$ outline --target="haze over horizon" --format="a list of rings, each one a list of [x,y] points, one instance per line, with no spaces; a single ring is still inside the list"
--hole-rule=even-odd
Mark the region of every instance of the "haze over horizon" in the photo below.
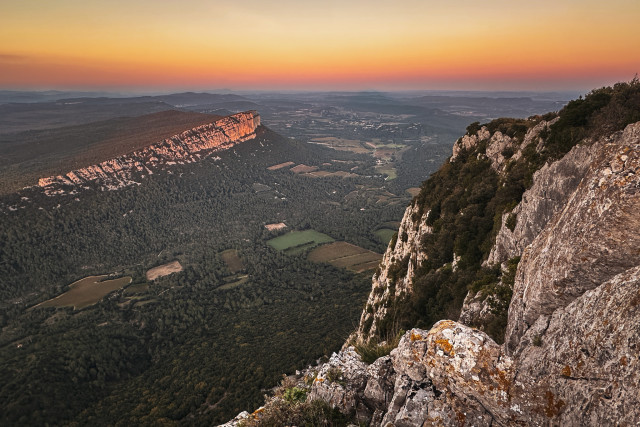
[[[233,4],[217,1],[191,0],[179,3],[142,0],[133,3],[120,0],[105,2],[70,0],[43,3],[33,0],[0,4],[3,23],[0,32],[0,89],[33,90],[45,89],[131,91],[201,90],[205,88],[228,88],[232,90],[540,90],[582,91],[630,79],[640,70],[640,34],[635,23],[640,16],[640,2],[625,0],[598,1],[546,0],[525,3],[491,0],[480,3],[469,0],[461,0],[452,5],[430,1],[404,0],[391,3],[380,0],[341,2],[331,0],[322,2],[284,0],[276,3],[251,0]]]

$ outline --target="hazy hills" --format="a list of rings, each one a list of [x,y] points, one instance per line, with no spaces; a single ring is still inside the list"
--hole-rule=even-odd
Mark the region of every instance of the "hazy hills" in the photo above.
[[[0,360],[7,368],[0,379],[1,422],[6,424],[71,423],[147,424],[196,420],[208,424],[228,419],[242,409],[261,404],[263,392],[277,382],[283,372],[290,372],[336,350],[354,327],[369,287],[370,273],[359,274],[308,258],[307,242],[287,253],[273,248],[267,242],[292,230],[305,230],[376,253],[383,251],[417,185],[447,158],[454,140],[476,115],[466,116],[453,98],[450,108],[414,105],[386,94],[249,94],[238,97],[186,93],[168,97],[98,98],[2,106],[9,113],[1,119],[33,130],[2,134],[3,188],[15,188],[22,180],[73,170],[76,162],[97,163],[217,118],[206,112],[241,105],[259,105],[263,124],[255,138],[197,162],[173,165],[119,191],[101,191],[97,187],[59,197],[49,197],[37,188],[0,195]],[[68,285],[84,277],[105,274],[132,281],[84,309],[35,306],[68,290]],[[147,280],[146,270],[178,261],[184,269],[157,280]],[[78,397],[72,400],[56,400],[51,397],[70,394]],[[266,226],[283,223],[286,227],[273,232]],[[227,262],[229,253],[235,258],[233,267]],[[490,114],[486,109],[473,114]]]

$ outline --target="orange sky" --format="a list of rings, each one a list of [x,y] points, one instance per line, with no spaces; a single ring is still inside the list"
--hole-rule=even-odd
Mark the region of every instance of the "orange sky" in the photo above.
[[[540,0],[536,1],[502,0],[456,0],[454,4],[440,0],[329,0],[231,1],[109,0],[19,0],[0,3],[0,88],[165,89],[474,89],[586,89],[632,78],[640,69],[640,0]]]

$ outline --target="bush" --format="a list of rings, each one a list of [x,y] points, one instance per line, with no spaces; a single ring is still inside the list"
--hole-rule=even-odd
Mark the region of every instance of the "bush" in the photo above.
[[[385,341],[380,344],[377,340],[372,340],[364,344],[355,344],[354,347],[356,352],[360,355],[363,362],[369,364],[373,363],[379,358],[389,355],[391,351],[397,347],[400,339],[405,332],[401,329],[391,340]]]
[[[508,229],[513,232],[517,224],[517,215],[513,213],[510,213],[508,216],[505,224]]]
[[[326,375],[326,379],[331,383],[333,383],[344,384],[343,377],[343,373],[341,369],[337,367],[330,367]]]
[[[297,403],[306,401],[307,392],[304,388],[296,387],[292,387],[287,389],[286,389],[283,395],[284,400],[290,403]]]
[[[266,406],[257,419],[250,419],[240,424],[247,427],[263,427],[300,426],[324,426],[331,427],[344,426],[348,425],[351,420],[337,409],[332,407],[326,402],[322,400],[315,400],[311,402],[304,402],[293,405],[287,402],[281,400],[277,400]]]

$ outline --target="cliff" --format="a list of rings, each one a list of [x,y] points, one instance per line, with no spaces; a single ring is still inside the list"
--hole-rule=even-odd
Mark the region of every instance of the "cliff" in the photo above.
[[[372,283],[372,290],[358,327],[345,346],[326,363],[301,372],[296,386],[307,391],[305,405],[320,400],[358,422],[373,426],[445,425],[449,426],[640,425],[640,328],[640,122],[640,82],[636,81],[596,90],[555,114],[523,120],[501,119],[482,126],[474,123],[456,143],[450,160],[422,186],[422,190],[405,212],[397,237],[392,240]],[[245,413],[229,424],[269,422],[278,396],[254,414]]]
[[[112,190],[138,183],[137,180],[152,174],[155,170],[176,164],[182,164],[195,162],[219,150],[227,149],[238,143],[252,139],[256,136],[256,130],[260,124],[260,117],[256,111],[248,111],[222,118],[212,123],[201,125],[128,154],[104,161],[100,163],[77,169],[62,175],[40,178],[37,184],[49,195],[59,194],[71,189],[92,186],[96,186],[103,190]]]

